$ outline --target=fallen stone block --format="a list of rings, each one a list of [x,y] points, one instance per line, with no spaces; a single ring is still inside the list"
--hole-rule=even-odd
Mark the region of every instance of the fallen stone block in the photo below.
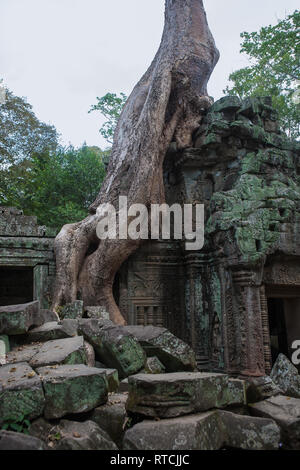
[[[249,405],[250,413],[254,416],[269,418],[275,421],[281,429],[282,440],[286,449],[300,450],[300,399],[279,395],[281,396],[272,397],[258,403],[251,404]]]
[[[106,404],[93,410],[90,420],[95,422],[105,431],[106,431],[111,438],[117,445],[120,448],[122,444],[122,440],[124,435],[126,422],[126,412],[125,405],[127,398],[127,394],[119,394],[110,394],[108,400]]]
[[[270,397],[278,395],[282,393],[280,389],[273,381],[270,376],[265,376],[261,377],[252,377],[247,380],[247,391],[246,391],[248,403],[252,403],[263,400]]]
[[[289,361],[287,357],[280,353],[272,369],[270,376],[273,381],[279,388],[282,392],[282,394],[287,396],[296,398],[300,398],[300,376],[296,367]]]
[[[38,437],[44,441],[50,449],[55,450],[117,450],[117,447],[106,432],[95,422],[92,421],[78,422],[66,420],[61,420],[57,425],[42,418],[40,418],[33,422],[29,430],[30,435]]]
[[[39,439],[35,437],[30,436],[23,433],[11,432],[13,431],[0,430],[0,450],[47,450],[47,447],[44,442]]]
[[[65,319],[78,319],[83,317],[84,311],[83,305],[83,301],[79,300],[77,300],[72,303],[64,305],[60,310],[59,313],[60,318]]]
[[[7,356],[7,363],[29,362],[32,368],[58,364],[87,364],[87,351],[83,336],[77,336],[77,337],[54,340],[43,343],[36,343],[28,345],[19,346],[10,351]]]
[[[53,367],[49,366],[36,369],[41,378],[45,395],[45,405],[44,416],[48,419],[53,419],[62,417],[68,414],[78,413],[82,413],[93,409],[107,401],[108,388],[106,376],[102,371],[96,368],[91,368],[81,364],[77,365],[65,365]]]
[[[166,373],[165,372],[165,368],[159,359],[155,356],[153,357],[149,357],[147,358],[144,370],[145,373],[154,374]]]
[[[221,419],[222,424],[226,438],[224,447],[247,450],[278,450],[280,443],[280,430],[276,423],[272,419],[257,418],[239,415],[225,411],[220,411],[219,409],[218,414]]]
[[[26,341],[31,343],[36,342],[44,342],[58,339],[62,339],[70,337],[73,337],[77,335],[77,322],[74,320],[64,320],[60,323],[56,322],[48,322],[39,327],[33,329],[28,332],[27,336]]]
[[[39,350],[29,361],[31,366],[35,368],[49,365],[62,364],[87,364],[87,359],[85,346],[83,336],[78,336],[76,337],[44,342]]]
[[[86,306],[84,310],[87,317],[90,318],[94,318],[104,320],[110,320],[110,316],[108,311],[107,311],[105,307],[99,306]]]
[[[15,365],[9,364],[0,367],[0,423],[11,422],[24,418],[30,420],[42,415],[44,409],[45,401],[42,385],[40,378],[27,363],[20,363]]]
[[[97,359],[104,363],[107,367],[117,369],[120,378],[124,378],[128,376],[136,373],[142,369],[146,360],[146,356],[142,348],[136,338],[127,332],[124,327],[112,326],[108,320],[89,319],[86,321],[83,320],[79,322],[79,333],[83,335],[88,342],[94,347]]]
[[[217,450],[223,447],[226,437],[220,425],[220,419],[216,411],[211,411],[203,413],[171,419],[166,419],[159,421],[153,421],[147,420],[137,424],[126,431],[123,441],[123,450],[171,450],[178,451],[182,450],[186,451],[191,450]]]
[[[224,407],[232,404],[231,398],[228,393],[228,376],[223,374],[205,373],[195,373],[181,372],[177,373],[150,375],[148,374],[139,374],[129,377],[128,381],[129,385],[129,393],[126,408],[129,412],[151,417],[168,418],[201,411]]]
[[[30,327],[36,325],[36,319],[39,313],[39,301],[35,301],[29,303],[17,305],[7,306],[0,306],[0,334],[15,335],[19,335],[27,333]]]
[[[52,441],[54,450],[116,450],[118,449],[116,445],[111,439],[107,433],[103,430],[93,421],[77,422],[61,420],[58,426],[52,431],[54,438],[50,443],[50,445]]]
[[[126,331],[136,337],[146,353],[148,357],[156,356],[161,362],[165,366],[166,372],[192,371],[196,369],[196,363],[194,351],[188,345],[165,328],[150,326],[128,326],[123,327]]]
[[[153,421],[147,420],[137,424],[128,430],[125,434],[123,441],[123,450],[216,450],[230,448],[249,450],[275,450],[279,449],[280,433],[278,426],[271,420],[238,415],[228,412],[213,410],[208,412],[176,418]]]

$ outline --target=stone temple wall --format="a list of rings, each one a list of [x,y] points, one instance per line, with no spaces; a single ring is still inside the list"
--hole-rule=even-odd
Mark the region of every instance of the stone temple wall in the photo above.
[[[208,111],[200,127],[193,137],[193,147],[180,151],[172,143],[165,159],[164,174],[167,204],[202,203],[205,207],[205,245],[201,251],[185,251],[184,241],[150,241],[127,260],[118,273],[114,284],[115,296],[122,312],[129,324],[165,326],[193,347],[201,370],[225,371],[233,375],[260,376],[269,372],[278,352],[282,352],[291,358],[293,340],[300,339],[300,173],[300,142],[291,142],[278,128],[277,117],[271,106],[271,98],[258,98],[241,101],[235,97],[225,97],[215,103]],[[51,290],[55,274],[53,246],[55,233],[45,227],[38,226],[36,218],[25,216],[18,209],[0,207],[0,304],[15,303],[39,299],[42,308],[47,308],[51,300]]]
[[[55,275],[55,263],[53,247],[54,243],[55,231],[44,226],[38,226],[36,217],[23,215],[22,211],[15,208],[4,207],[0,207],[0,305],[9,305],[39,300],[41,308],[47,309],[51,302],[51,290]]]
[[[183,242],[151,241],[130,258],[121,270],[116,283],[116,289],[121,310],[130,323],[163,325],[192,345],[196,352],[199,365],[203,369],[226,371],[232,374],[260,376],[270,371],[272,360],[271,342],[279,339],[271,334],[269,320],[274,320],[270,300],[286,304],[286,323],[292,326],[288,333],[291,338],[291,329],[300,334],[300,229],[299,142],[292,142],[278,129],[277,116],[271,106],[271,98],[256,98],[241,102],[237,97],[226,97],[214,103],[194,137],[194,147],[179,152],[172,143],[165,161],[165,184],[168,203],[203,203],[205,207],[205,247],[200,251],[185,251]],[[290,342],[286,354],[291,353]]]

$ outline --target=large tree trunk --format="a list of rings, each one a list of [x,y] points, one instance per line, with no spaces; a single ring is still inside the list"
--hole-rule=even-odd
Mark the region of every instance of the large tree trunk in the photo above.
[[[201,110],[205,109],[211,104],[207,94],[207,82],[217,62],[219,54],[208,26],[202,0],[166,0],[165,24],[160,47],[149,69],[135,87],[124,107],[116,129],[107,175],[97,198],[90,208],[90,215],[79,223],[64,226],[55,241],[57,273],[53,308],[73,301],[80,296],[86,305],[104,305],[109,311],[112,321],[123,325],[124,320],[113,298],[112,288],[115,275],[122,264],[141,244],[142,240],[98,240],[96,233],[96,228],[101,216],[96,212],[99,205],[108,202],[118,208],[119,196],[128,196],[128,205],[141,203],[149,207],[153,203],[159,204],[164,202],[164,192],[162,172],[164,157],[171,141],[176,140],[178,147],[183,148],[190,145],[192,133],[201,123]]]

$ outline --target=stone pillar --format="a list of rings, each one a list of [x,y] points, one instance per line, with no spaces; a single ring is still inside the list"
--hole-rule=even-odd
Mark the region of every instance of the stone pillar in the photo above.
[[[34,300],[40,300],[40,308],[45,309],[49,308],[49,302],[47,297],[48,291],[48,265],[38,265],[34,267],[33,273],[34,275],[33,284],[34,282],[33,291],[33,296]]]
[[[204,266],[201,261],[201,255],[195,253],[193,254],[186,255],[185,260],[186,271],[185,298],[185,322],[186,336],[185,340],[191,345],[195,352],[198,365],[201,370],[209,369],[210,324],[209,317],[209,311],[206,305],[204,288],[205,290],[205,277]]]
[[[236,349],[238,357],[238,373],[245,376],[261,376],[265,375],[264,340],[260,295],[260,287],[254,284],[255,273],[246,271],[233,272],[233,287],[235,299],[235,303],[238,309],[235,313],[237,317],[235,336],[236,336]]]

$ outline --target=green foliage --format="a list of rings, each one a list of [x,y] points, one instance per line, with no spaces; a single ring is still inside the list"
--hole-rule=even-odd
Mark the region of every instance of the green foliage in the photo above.
[[[243,40],[241,52],[247,54],[251,65],[233,72],[228,79],[234,84],[226,88],[225,93],[238,96],[242,99],[251,96],[272,96],[273,106],[278,112],[282,129],[290,136],[294,138],[299,137],[299,122],[300,114],[299,91],[300,47],[299,35],[300,21],[300,13],[297,9],[293,14],[289,15],[286,19],[279,21],[277,25],[264,27],[258,32],[244,32],[240,35]]]
[[[59,228],[66,223],[76,222],[87,216],[87,209],[94,200],[99,191],[105,175],[103,160],[103,153],[99,148],[84,146],[78,149],[71,147],[65,149],[61,148],[55,152],[34,153],[31,158],[17,162],[7,168],[0,170],[0,205],[13,206],[23,209],[25,214],[37,216],[39,223],[52,227]]]
[[[100,133],[106,140],[111,145],[113,141],[114,132],[119,118],[128,96],[121,92],[119,97],[116,93],[108,93],[101,98],[97,97],[97,104],[92,106],[89,112],[95,111],[99,111],[107,120],[100,129]]]
[[[15,96],[11,91],[6,90],[6,95],[4,103],[0,105],[0,164],[10,164],[30,157],[33,152],[43,152],[47,150],[55,151],[58,145],[58,134],[54,127],[39,121],[32,110],[32,106],[23,98]]]
[[[20,415],[17,419],[7,421],[2,425],[1,429],[3,430],[7,430],[25,434],[29,434],[29,429],[31,425],[30,421],[24,415]]]

